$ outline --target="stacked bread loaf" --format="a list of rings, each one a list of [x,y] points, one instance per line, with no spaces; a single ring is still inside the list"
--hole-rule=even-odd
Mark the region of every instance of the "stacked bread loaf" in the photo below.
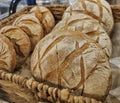
[[[7,26],[3,27],[0,31],[0,34],[4,34],[2,35],[5,36],[13,43],[14,48],[16,52],[16,66],[18,67],[22,64],[23,64],[26,59],[29,55],[31,49],[31,45],[29,37],[27,36],[25,32],[22,32],[24,31],[19,28],[20,27],[13,26]]]
[[[38,41],[42,38],[48,33],[51,31],[55,24],[55,22],[54,18],[52,14],[46,7],[40,6],[35,6],[37,7],[33,7],[29,12],[29,14],[25,14],[20,16],[14,21],[13,25],[20,27],[30,38],[32,44],[30,45],[32,45],[32,49],[30,50],[33,50]]]
[[[54,18],[52,14],[46,7],[40,6],[36,6],[32,8],[31,9],[27,14],[22,14],[21,16],[17,17],[13,24],[5,26],[4,27],[0,29],[0,37],[1,41],[0,46],[0,68],[7,71],[12,72],[14,71],[15,67],[20,67],[25,61],[29,55],[31,51],[33,51],[34,48],[38,41],[44,37],[45,35],[51,31],[55,24],[55,22]]]
[[[6,70],[10,72],[14,71],[14,70],[16,63],[16,55],[14,47],[11,41],[6,37],[2,35],[0,35],[0,69]]]
[[[63,87],[71,89],[73,94],[81,95],[87,97],[95,98],[95,99],[103,101],[107,95],[110,88],[111,80],[111,69],[109,64],[109,60],[111,53],[112,50],[111,43],[109,36],[113,26],[113,19],[111,9],[109,4],[104,0],[77,0],[77,1],[68,7],[65,12],[62,19],[55,27],[51,33],[38,42],[38,43],[35,48],[31,58],[31,70],[34,77],[39,81],[45,82],[50,85],[56,86],[59,88],[63,88]]]

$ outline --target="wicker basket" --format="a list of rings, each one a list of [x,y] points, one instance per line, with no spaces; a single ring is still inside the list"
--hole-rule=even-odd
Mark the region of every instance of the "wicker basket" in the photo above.
[[[51,87],[43,83],[40,83],[36,81],[35,80],[25,76],[21,75],[20,71],[18,71],[12,74],[13,73],[8,73],[4,71],[1,70],[0,73],[0,97],[10,102],[11,103],[36,103],[39,101],[43,100],[48,100],[49,102],[66,103],[70,102],[71,103],[101,103],[103,102],[105,98],[101,101],[97,100],[93,99],[95,98],[85,97],[81,96],[73,95],[71,90],[65,89],[66,88],[62,89],[61,90],[55,87]],[[54,16],[57,22],[58,21],[61,19],[63,13],[67,6],[68,5],[50,5],[45,7],[47,7],[50,9]],[[1,21],[0,22],[0,28],[4,27],[3,26],[11,24],[15,19],[15,18],[24,13],[26,13],[30,10],[31,6],[27,7],[26,7],[20,11]],[[116,6],[118,5],[114,6],[111,6],[113,11],[114,19],[115,22],[119,22],[120,20],[120,6]],[[23,67],[25,68],[26,62]],[[28,68],[26,72],[28,72]]]

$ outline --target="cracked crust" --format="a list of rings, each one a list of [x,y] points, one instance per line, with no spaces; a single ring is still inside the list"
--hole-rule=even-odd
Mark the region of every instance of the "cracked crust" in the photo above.
[[[61,87],[65,87],[69,88],[73,90],[75,94],[82,95],[88,94],[91,97],[93,97],[97,99],[101,99],[107,95],[108,91],[109,84],[111,73],[111,69],[109,65],[108,59],[107,57],[102,50],[96,43],[89,39],[85,37],[82,33],[65,31],[56,31],[58,32],[53,32],[41,40],[37,45],[32,55],[31,60],[31,71],[36,80],[44,82],[48,82],[48,84],[51,84],[55,86]]]
[[[10,72],[13,72],[15,68],[16,62],[16,55],[12,42],[7,38],[1,34],[0,35],[0,69]]]
[[[78,14],[83,14],[88,16],[94,19],[99,22],[100,26],[101,24],[104,29],[108,34],[109,35],[110,35],[113,28],[114,22],[112,14],[112,11],[110,5],[106,2],[108,1],[102,0],[76,0],[78,1],[72,4],[72,5],[67,8],[63,16],[63,18],[65,18]],[[82,16],[78,17],[81,18],[81,17]]]
[[[96,41],[96,43],[100,44],[103,50],[109,58],[111,56],[112,50],[112,46],[110,38],[101,26],[97,21],[83,14],[79,14],[76,16],[74,15],[68,18],[65,18],[60,21],[54,28],[53,31],[63,30],[74,31],[81,32],[85,34],[86,35],[87,35],[92,39]],[[80,17],[82,18],[79,18]]]
[[[29,54],[31,50],[31,45],[30,40],[26,33],[18,27],[14,26],[7,26],[3,27],[0,31],[1,34],[6,36],[6,38],[7,36],[9,40],[13,43],[16,53],[17,59],[16,57],[17,62],[16,60],[16,66],[18,67],[22,65],[25,61],[29,55]]]
[[[35,14],[36,17],[38,18],[42,25],[45,33],[45,35],[51,31],[55,24],[55,20],[51,12],[50,11],[50,10],[43,6],[37,6],[33,7],[30,11],[30,13]]]
[[[36,15],[28,14],[24,14],[22,15],[16,19],[13,23],[13,25],[20,27],[29,37],[31,41],[31,43],[32,47],[31,45],[32,49],[30,50],[33,50],[38,41],[42,39],[44,37],[44,33],[42,25],[39,21],[35,16]]]

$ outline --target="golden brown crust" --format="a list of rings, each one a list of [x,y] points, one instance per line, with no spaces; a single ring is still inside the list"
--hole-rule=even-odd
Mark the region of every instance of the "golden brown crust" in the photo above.
[[[15,68],[16,62],[16,55],[12,42],[6,37],[0,34],[0,69],[5,70],[9,72],[13,72]]]
[[[43,6],[37,6],[33,7],[30,11],[30,13],[35,14],[36,17],[38,18],[42,25],[44,29],[44,31],[46,34],[50,32],[54,26],[55,24],[55,20],[51,12],[50,11],[50,10]]]
[[[79,13],[89,16],[98,21],[108,34],[110,35],[111,31],[112,31],[114,22],[113,19],[111,8],[109,4],[108,5],[107,1],[103,0],[76,0],[78,1],[72,4],[72,5],[67,8],[63,16],[63,18],[68,18],[66,17],[72,16],[77,14],[81,14]]]
[[[9,40],[13,43],[17,56],[16,54],[17,58],[16,65],[17,67],[22,65],[29,55],[29,54],[31,50],[31,43],[29,38],[25,32],[18,27],[14,26],[7,26],[3,27],[0,31],[0,32],[3,36],[4,35],[9,38]]]
[[[86,34],[92,39],[96,41],[96,43],[100,44],[103,50],[109,58],[111,56],[112,50],[112,46],[111,41],[108,35],[107,34],[98,22],[98,21],[95,20],[90,17],[83,14],[77,14],[79,15],[74,15],[70,17],[62,19],[54,28],[53,31],[62,30],[74,31],[81,32]],[[79,18],[80,17],[82,18]]]
[[[87,94],[89,94],[91,98],[92,96],[96,98],[96,99],[105,97],[107,92],[109,83],[108,82],[111,75],[111,70],[108,61],[108,59],[100,47],[94,42],[90,39],[86,38],[82,33],[65,31],[56,31],[58,32],[53,32],[41,40],[37,45],[32,55],[31,60],[31,70],[33,75],[36,79],[40,81],[44,81],[50,83],[59,87],[66,87],[71,89],[75,91],[73,92],[80,95]],[[103,84],[104,82],[104,85],[100,85]]]
[[[31,45],[32,49],[30,50],[33,50],[38,41],[44,37],[44,33],[41,23],[39,21],[35,16],[36,15],[28,14],[24,14],[22,15],[15,20],[13,24],[14,25],[15,25],[19,27],[23,30],[25,31],[23,32],[26,32],[29,37],[31,41],[31,43],[32,47]]]

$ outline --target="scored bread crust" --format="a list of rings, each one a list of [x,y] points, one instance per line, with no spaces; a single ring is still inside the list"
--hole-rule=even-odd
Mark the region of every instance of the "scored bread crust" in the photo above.
[[[108,58],[100,47],[92,40],[83,35],[82,33],[65,31],[56,31],[58,32],[53,32],[47,36],[42,39],[36,46],[35,50],[33,52],[31,59],[31,72],[36,79],[36,80],[48,83],[49,84],[60,87],[65,87],[69,88],[74,91],[72,92],[79,95],[86,95],[97,99],[101,99],[105,97],[108,92],[110,84],[111,78],[110,80],[111,74],[111,69],[109,63]]]
[[[10,72],[13,72],[15,68],[16,62],[16,55],[13,44],[12,43],[8,38],[1,34],[0,35],[0,69]]]
[[[33,50],[38,41],[44,37],[44,33],[43,28],[41,24],[37,18],[36,19],[35,15],[29,14],[24,14],[22,15],[16,19],[13,23],[13,25],[20,27],[29,37],[31,41],[31,46],[32,44],[31,48],[32,46],[31,50]]]
[[[111,8],[107,1],[103,0],[78,0],[75,2],[66,9],[64,13],[63,18],[67,18],[67,17],[79,14],[83,14],[91,17],[99,22],[99,24],[101,24],[104,29],[108,34],[109,35],[110,35],[113,28],[114,22]],[[78,17],[81,18],[81,17],[82,16]]]
[[[17,59],[16,57],[17,62],[16,60],[16,66],[18,67],[22,65],[29,55],[29,54],[31,50],[31,43],[29,38],[25,32],[21,29],[18,27],[14,26],[10,25],[12,26],[7,26],[3,27],[0,31],[1,34],[4,35],[9,38],[9,40],[13,43],[16,53]]]
[[[34,15],[38,18],[42,25],[44,29],[45,34],[49,33],[51,31],[55,24],[55,20],[52,14],[49,9],[43,6],[36,6],[32,8],[31,8],[29,13],[34,14],[36,14]]]
[[[96,41],[96,43],[100,44],[103,50],[109,58],[111,56],[112,50],[112,44],[110,38],[105,31],[98,22],[94,19],[90,17],[83,14],[77,14],[79,15],[74,15],[67,18],[62,19],[58,24],[57,23],[53,30],[54,31],[62,30],[75,31],[84,33],[84,35],[87,35],[92,39]],[[80,17],[82,18],[79,18]]]

